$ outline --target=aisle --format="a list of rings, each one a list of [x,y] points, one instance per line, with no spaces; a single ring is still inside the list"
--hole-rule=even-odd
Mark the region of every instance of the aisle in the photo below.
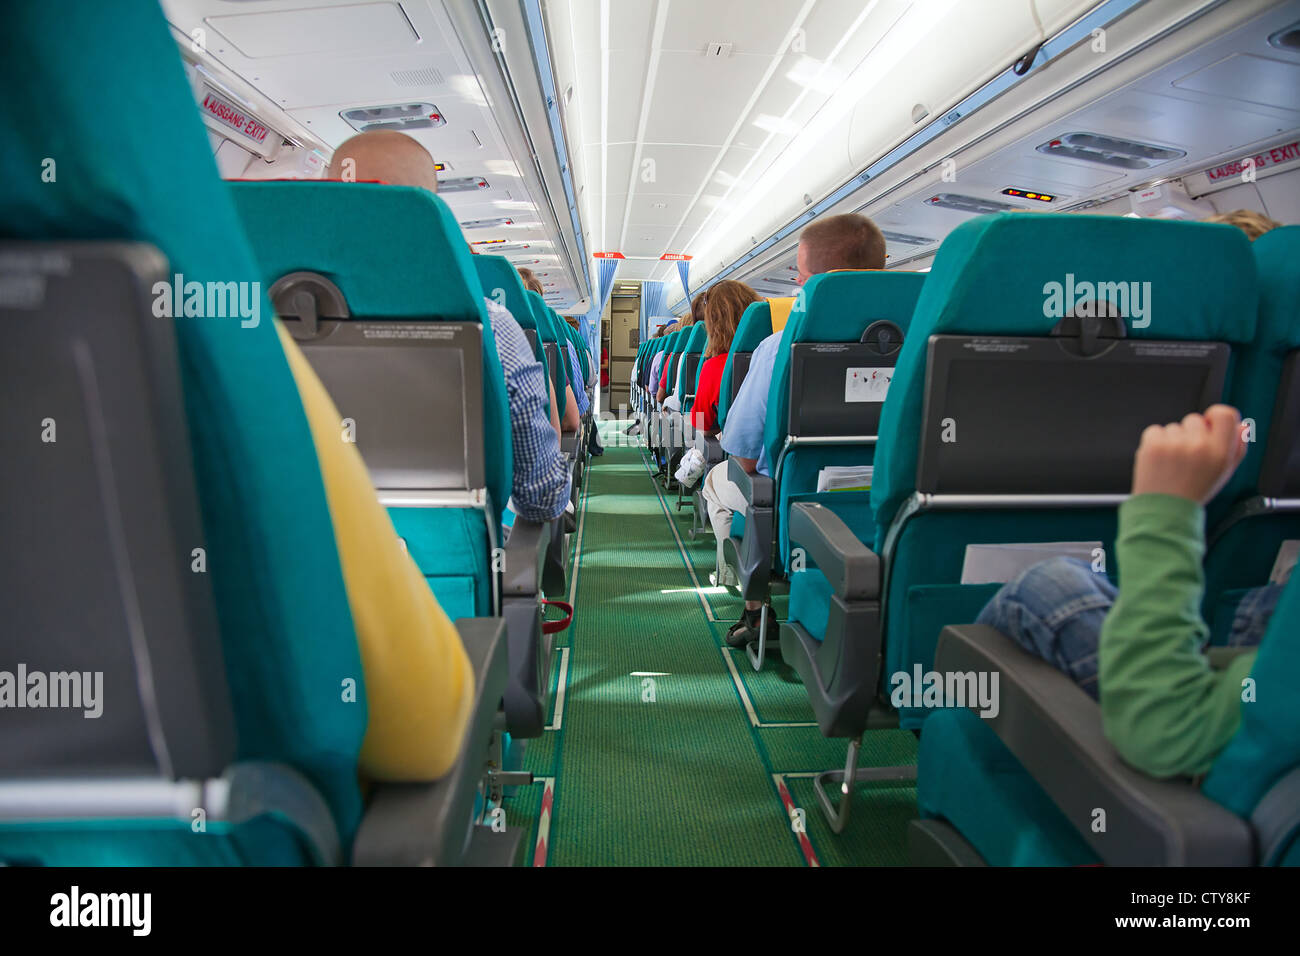
[[[607,431],[606,453],[589,467],[579,531],[573,537],[575,623],[558,646],[552,670],[556,683],[550,731],[530,745],[525,764],[540,780],[508,802],[509,824],[530,828],[525,860],[535,865],[798,865],[905,862],[904,825],[915,815],[913,787],[889,784],[855,800],[855,819],[845,834],[835,838],[820,820],[808,778],[811,772],[842,764],[845,744],[820,737],[798,678],[777,659],[756,675],[741,652],[727,650],[721,636],[740,612],[738,598],[707,587],[714,551],[711,536],[690,542],[690,505],[680,512],[658,492],[640,448],[615,445],[615,432]],[[914,760],[915,745],[908,732],[869,737],[864,756],[878,764]],[[806,809],[807,833],[797,833],[790,816],[794,808]]]

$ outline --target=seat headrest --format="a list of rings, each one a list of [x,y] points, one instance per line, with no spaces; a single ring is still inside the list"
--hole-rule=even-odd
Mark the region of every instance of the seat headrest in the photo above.
[[[838,342],[857,342],[863,330],[874,320],[890,320],[907,332],[919,296],[926,281],[926,274],[910,272],[859,271],[843,271],[816,275],[808,280],[797,297],[786,326],[783,341]]]
[[[1257,347],[1276,347],[1286,350],[1300,347],[1300,322],[1295,319],[1297,305],[1300,301],[1300,226],[1294,225],[1271,230],[1254,241],[1252,248],[1257,266],[1259,299],[1259,318],[1255,343]]]
[[[785,327],[796,304],[797,297],[776,297],[767,300],[769,307],[769,321],[773,332],[782,331]]]
[[[699,322],[690,327],[690,333],[686,340],[684,351],[691,352],[698,352],[702,351],[707,340],[707,329],[704,322]]]
[[[1002,335],[1044,335],[1077,304],[1095,297],[1108,298],[1122,310],[1127,297],[1129,337],[1247,342],[1254,337],[1257,294],[1250,243],[1239,229],[1222,225],[1107,216],[1001,213],[972,219],[949,234],[939,250],[916,312],[916,330],[923,340],[936,333],[984,333]]]
[[[750,352],[765,338],[773,333],[770,302],[763,300],[749,304],[743,312],[733,339],[731,351]]]
[[[500,303],[515,315],[516,321],[520,321],[517,314],[525,310],[525,288],[518,273],[507,259],[501,256],[478,254],[471,257],[483,291],[487,298]]]
[[[301,268],[323,273],[340,287],[354,316],[371,318],[430,316],[449,321],[487,322],[481,284],[456,220],[444,201],[423,188],[328,181],[231,182],[230,188],[267,284]]]

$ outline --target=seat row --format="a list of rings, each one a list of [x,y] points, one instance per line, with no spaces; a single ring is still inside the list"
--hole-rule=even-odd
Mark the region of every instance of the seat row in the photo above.
[[[505,788],[524,781],[521,742],[543,733],[551,654],[540,595],[565,592],[565,523],[503,522],[513,475],[508,396],[483,298],[494,294],[526,329],[563,402],[572,341],[588,391],[595,379],[585,345],[498,257],[471,256],[448,207],[423,189],[352,183],[221,183],[162,11],[150,3],[108,12],[88,5],[21,4],[8,25],[24,52],[0,65],[7,91],[0,127],[26,131],[0,163],[15,185],[0,203],[0,276],[6,289],[27,289],[0,302],[11,341],[4,358],[5,466],[1,495],[15,521],[4,542],[6,654],[26,671],[102,683],[102,715],[48,706],[17,712],[0,748],[0,862],[55,864],[509,863],[519,836],[496,825]],[[371,724],[400,721],[402,701],[381,699],[364,675],[358,635],[406,575],[382,544],[395,528],[424,587],[454,624],[469,662],[466,729],[436,781],[394,770],[362,787],[357,774]],[[124,133],[92,110],[29,116],[29,104],[93,87],[137,108],[143,124]],[[302,381],[314,373],[342,419],[322,429]],[[320,450],[335,441],[357,446],[370,482]],[[591,415],[568,447],[576,497]],[[58,179],[26,175],[52,153]],[[344,543],[363,539],[382,546],[366,554]],[[35,441],[26,410],[42,411]],[[272,308],[297,347],[279,338]],[[142,130],[171,129],[162,142]]]
[[[815,276],[802,287],[779,347],[768,395],[764,442],[772,477],[746,474],[733,459],[729,473],[749,501],[723,548],[747,600],[766,600],[774,582],[789,582],[789,614],[780,625],[780,652],[802,677],[823,734],[850,739],[846,768],[819,777],[818,801],[836,831],[847,825],[852,782],[906,777],[911,768],[858,768],[859,741],[867,730],[901,726],[922,733],[918,858],[1004,862],[1250,862],[1253,858],[1250,813],[1237,804],[1227,831],[1207,822],[1206,799],[1183,783],[1139,787],[1101,737],[1098,713],[1065,694],[1056,671],[1037,667],[1005,637],[967,628],[1007,576],[981,572],[979,558],[989,550],[1080,548],[1112,579],[1117,507],[1129,492],[1133,452],[1144,429],[1224,401],[1241,409],[1251,443],[1244,463],[1208,507],[1204,615],[1221,644],[1243,589],[1264,584],[1300,531],[1300,404],[1299,227],[1278,228],[1252,244],[1233,227],[1121,218],[1002,214],[973,219],[948,236],[929,275],[853,271]],[[1003,701],[996,720],[893,693],[905,680],[975,670],[1001,672]],[[720,421],[764,329],[766,302],[750,306],[733,341],[719,407]],[[824,468],[871,466],[867,490],[818,490]],[[653,426],[664,417],[643,374],[638,407],[663,455],[683,446]],[[1240,734],[1275,735],[1300,719],[1294,703],[1276,703],[1271,731],[1247,720]],[[658,349],[689,354],[685,332],[644,343],[638,365],[647,367]],[[1258,661],[1299,678],[1294,652],[1274,643]],[[1098,837],[1081,806],[1113,806],[1109,838]],[[1064,751],[1086,739],[1090,757],[1053,775]],[[751,661],[760,668],[768,625],[766,609]],[[1298,624],[1282,606],[1270,634]],[[1163,801],[1154,817],[1140,808],[1158,789]],[[888,390],[863,388],[862,381],[882,374]],[[1012,764],[1023,777],[1019,788],[1005,785]],[[696,435],[715,461],[722,450]],[[1233,789],[1248,792],[1247,772]]]

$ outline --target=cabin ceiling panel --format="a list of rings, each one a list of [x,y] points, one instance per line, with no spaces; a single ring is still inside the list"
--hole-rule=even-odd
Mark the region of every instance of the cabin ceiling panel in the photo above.
[[[1267,106],[1292,112],[1300,112],[1300,64],[1266,57],[1246,54],[1232,54],[1207,67],[1184,76],[1172,84],[1177,87],[1258,106]]]
[[[771,62],[771,57],[739,55],[712,61],[700,54],[667,52],[661,55],[645,135],[646,141],[721,146],[758,86]],[[759,146],[766,134],[756,129],[746,145]]]
[[[421,39],[400,5],[394,2],[370,2],[277,9],[212,16],[205,18],[212,29],[228,40],[241,55],[252,59],[312,54],[405,53]],[[233,9],[227,4],[219,9]]]
[[[663,49],[703,53],[709,42],[732,43],[734,54],[760,54],[773,55],[781,51],[793,19],[803,5],[803,0],[673,0],[663,42]]]

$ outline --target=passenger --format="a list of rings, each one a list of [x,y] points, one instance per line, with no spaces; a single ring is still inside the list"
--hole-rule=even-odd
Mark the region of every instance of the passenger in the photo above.
[[[708,337],[702,360],[692,414],[692,426],[712,437],[719,431],[717,411],[721,381],[731,344],[741,317],[748,306],[761,300],[757,293],[746,284],[732,280],[723,280],[710,288],[704,316]]]
[[[650,374],[646,381],[652,385],[658,379],[659,371],[662,367],[660,358],[661,352],[656,352],[654,356],[651,360]],[[676,321],[659,326],[650,336],[651,340],[663,337],[676,328]],[[634,367],[634,373],[631,381],[635,384],[638,377]]]
[[[581,417],[586,411],[585,391],[583,405],[579,404],[571,385],[566,384],[565,414],[560,426],[561,432],[573,433],[578,431],[581,425]],[[544,295],[544,287],[533,271],[525,267],[516,267],[526,289]],[[577,356],[572,353],[572,346],[569,345],[571,368],[570,381],[575,381],[579,378],[572,375],[572,368]],[[557,407],[553,383],[549,383],[552,409]]]
[[[1246,233],[1247,237],[1252,241],[1271,230],[1282,227],[1283,224],[1255,211],[1247,209],[1240,209],[1225,213],[1220,213],[1202,220],[1207,223],[1218,223],[1236,226]]]
[[[555,392],[553,386],[548,377],[547,380],[547,385],[549,396],[548,409],[551,427],[555,432],[558,438],[562,433]],[[479,253],[472,243],[467,243],[467,247],[471,255],[478,255]]]
[[[554,430],[548,426],[543,372],[522,330],[509,311],[489,298],[484,299],[504,374],[509,402],[514,466],[510,509],[525,519],[541,523],[552,520],[563,513],[570,499],[570,476]],[[399,131],[377,130],[359,134],[341,144],[332,157],[328,172],[329,178],[347,178],[354,181],[376,181],[437,191],[436,167],[432,158],[419,142]]]
[[[1116,553],[1119,569],[1119,589],[1080,560],[1057,558],[1034,565],[1007,584],[988,602],[977,621],[1007,634],[1029,652],[1056,666],[1101,704],[1105,734],[1128,763],[1155,777],[1204,774],[1239,726],[1243,680],[1250,674],[1256,652],[1239,654],[1222,670],[1213,670],[1201,650],[1210,633],[1199,612],[1203,595],[1204,507],[1225,484],[1247,452],[1237,409],[1217,404],[1203,414],[1189,414],[1181,422],[1144,430],[1135,457],[1132,494],[1120,507]],[[1238,606],[1229,639],[1230,646],[1253,647],[1259,644],[1283,588],[1277,583],[1247,591]]]
[[[658,359],[658,371],[652,366],[652,382],[657,380],[659,384],[656,399],[657,404],[663,406],[668,396],[669,390],[667,378],[668,371],[667,350],[663,351]],[[680,320],[673,331],[687,328],[703,320],[705,306],[707,301],[707,293],[699,293],[692,302],[690,312]],[[675,411],[680,408],[670,408]]]
[[[886,256],[884,235],[869,218],[856,214],[842,214],[815,222],[802,231],[797,254],[798,282],[801,286],[814,275],[835,271],[884,269]],[[752,353],[749,369],[735,400],[729,408],[727,423],[719,439],[723,449],[736,459],[747,472],[771,476],[764,446],[767,404],[776,355],[784,330],[766,337]],[[727,461],[709,470],[700,491],[706,502],[717,543],[718,584],[735,583],[723,559],[723,542],[730,534],[733,513],[746,507],[746,498],[729,478]],[[747,600],[741,618],[728,632],[727,644],[739,648],[758,638],[761,602]]]

